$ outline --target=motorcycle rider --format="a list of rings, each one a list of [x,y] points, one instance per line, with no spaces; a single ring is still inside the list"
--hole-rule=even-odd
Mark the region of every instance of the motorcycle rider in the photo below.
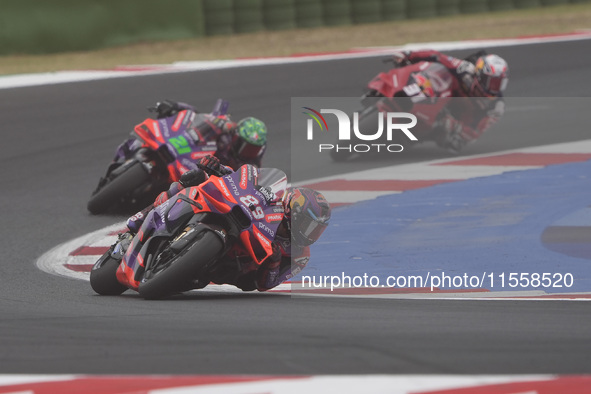
[[[330,205],[322,194],[312,189],[296,187],[288,189],[283,200],[284,212],[284,218],[277,231],[277,235],[272,245],[274,253],[256,271],[252,271],[238,278],[235,285],[245,291],[266,291],[292,278],[304,269],[310,258],[310,246],[317,241],[328,225],[331,214]]]
[[[223,132],[217,138],[217,150],[215,154],[223,164],[228,166],[235,170],[244,164],[250,164],[260,167],[262,158],[266,149],[267,129],[265,124],[259,119],[252,117],[247,117],[237,122],[232,121],[229,115],[218,115],[214,122]],[[191,110],[197,112],[195,108],[191,105],[186,103],[169,100],[165,100],[156,104],[151,110],[156,112],[158,119],[172,116],[183,110]]]
[[[454,78],[452,89],[454,97],[467,97],[471,100],[454,101],[453,106],[438,123],[435,128],[440,132],[435,135],[436,142],[442,147],[453,153],[459,153],[465,145],[478,139],[486,130],[500,119],[504,113],[503,91],[507,88],[509,70],[507,62],[499,56],[481,51],[471,55],[465,60],[446,55],[435,50],[422,50],[420,51],[406,51],[393,54],[394,62],[400,65],[417,63],[421,61],[437,62],[446,67]]]
[[[266,291],[280,284],[298,274],[307,264],[310,258],[310,245],[317,241],[328,225],[331,214],[330,205],[322,194],[312,189],[297,187],[287,188],[280,201],[273,201],[283,205],[284,217],[276,232],[276,236],[272,243],[273,254],[268,258],[255,270],[251,270],[240,275],[220,276],[211,280],[219,284],[225,283],[234,285],[245,291]],[[187,187],[196,186],[207,180],[211,174],[221,174],[226,175],[233,172],[232,168],[222,165],[216,156],[206,156],[199,161],[198,165],[200,169],[188,171],[181,177],[180,182],[174,182],[167,191],[163,192],[158,196],[153,204],[128,219],[127,224],[129,232],[122,235],[114,248],[112,256],[122,258],[132,238],[139,230],[147,214],[155,207],[160,205],[177,193]],[[233,256],[226,264],[235,267],[237,262],[246,256]]]

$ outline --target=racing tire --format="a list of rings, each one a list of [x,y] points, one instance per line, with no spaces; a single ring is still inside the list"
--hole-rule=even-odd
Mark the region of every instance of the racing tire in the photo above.
[[[93,214],[101,214],[119,206],[123,197],[126,196],[142,185],[150,181],[150,176],[141,162],[137,161],[113,179],[108,181],[105,185],[92,195],[87,205],[88,211]]]
[[[93,290],[100,295],[119,295],[126,291],[128,287],[120,283],[117,279],[116,273],[121,261],[113,258],[110,254],[110,249],[93,267],[90,273],[90,283]]]
[[[221,254],[224,248],[224,244],[217,234],[209,230],[204,230],[200,234],[196,235],[197,239],[189,244],[187,247],[171,258],[173,259],[157,271],[148,270],[139,285],[138,292],[144,298],[150,300],[159,299],[189,290],[195,287],[192,283],[199,275],[209,268],[210,264],[216,260]],[[160,268],[156,265],[155,269]]]

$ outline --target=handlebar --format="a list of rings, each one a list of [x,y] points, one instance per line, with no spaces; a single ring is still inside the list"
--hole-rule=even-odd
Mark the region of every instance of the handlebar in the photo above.
[[[223,177],[225,174],[219,171],[211,169],[211,168],[205,166],[200,163],[196,163],[197,167],[207,174],[216,176],[217,177]]]
[[[391,63],[393,64],[393,68],[401,68],[409,65],[412,64],[408,59],[404,59],[403,61],[399,62],[395,60],[393,56],[390,56],[390,57],[382,59],[382,62],[385,63]]]

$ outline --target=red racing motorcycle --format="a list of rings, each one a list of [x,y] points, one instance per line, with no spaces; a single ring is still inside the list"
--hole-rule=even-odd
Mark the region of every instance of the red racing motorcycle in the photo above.
[[[444,65],[433,62],[424,61],[413,64],[405,63],[401,64],[394,62],[394,67],[388,71],[380,73],[368,83],[367,91],[361,98],[363,109],[359,112],[357,130],[375,130],[379,120],[383,113],[394,112],[410,113],[415,115],[417,120],[416,126],[412,127],[412,132],[420,142],[433,141],[437,132],[437,123],[445,116],[453,90],[454,78]],[[350,145],[345,146],[337,145],[330,152],[332,159],[336,161],[348,160],[361,152],[356,150],[358,146],[368,146],[353,137]],[[412,146],[404,135],[400,133],[398,141],[388,141],[388,144],[398,144],[401,148]],[[393,62],[393,59],[386,59],[385,62]]]

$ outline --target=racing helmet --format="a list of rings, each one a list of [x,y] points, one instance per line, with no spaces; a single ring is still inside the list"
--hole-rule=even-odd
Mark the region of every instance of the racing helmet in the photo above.
[[[500,96],[506,88],[508,81],[508,76],[509,70],[507,62],[499,56],[494,54],[490,54],[477,58],[475,65],[475,79],[477,83],[473,88],[473,93],[481,93],[474,95],[481,96]]]
[[[240,159],[246,161],[251,161],[262,156],[266,148],[267,132],[266,125],[261,121],[252,117],[248,117],[238,122],[232,139],[232,150],[235,156]]]
[[[322,194],[312,189],[295,187],[288,189],[283,201],[285,217],[287,219],[293,241],[300,246],[308,246],[317,241],[327,227],[331,214],[331,209],[329,204]]]

